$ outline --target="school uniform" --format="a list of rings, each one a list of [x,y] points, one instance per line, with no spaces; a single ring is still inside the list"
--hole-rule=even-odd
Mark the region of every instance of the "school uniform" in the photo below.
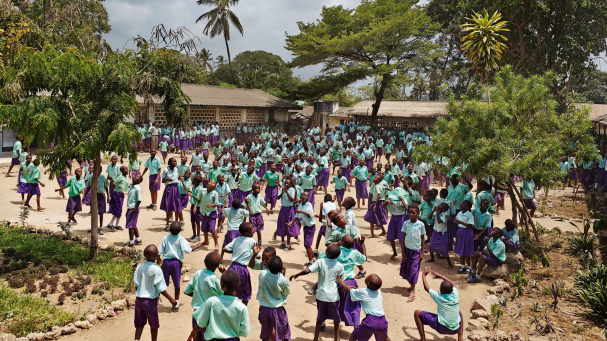
[[[290,293],[289,281],[280,273],[274,274],[267,270],[262,270],[259,276],[259,288],[256,296],[260,306],[258,319],[261,325],[260,339],[264,339],[269,337],[275,331],[274,341],[289,339],[291,338],[291,333],[287,313],[284,307],[287,303],[287,297]]]
[[[201,223],[202,221],[202,215],[201,206],[200,208],[201,203],[196,204],[197,200],[201,195],[200,191],[207,190],[201,186],[203,185],[200,185],[192,189],[192,194],[191,192],[192,197],[190,197],[191,210],[190,211],[190,220],[193,224],[196,223]]]
[[[126,228],[128,229],[137,228],[137,225],[139,213],[140,210],[138,206],[136,210],[135,209],[136,204],[141,201],[142,193],[141,189],[139,185],[130,185],[128,190],[126,219]]]
[[[486,256],[486,264],[489,266],[501,266],[504,262],[506,258],[505,249],[505,245],[501,239],[493,240],[495,239],[491,238],[488,243],[488,245],[491,249],[493,253],[493,256],[489,255]],[[483,250],[489,250],[486,246]]]
[[[22,148],[22,144],[21,142],[17,140],[14,144],[12,154],[11,165],[15,166],[15,165],[19,166],[21,163],[19,158]]]
[[[336,199],[338,202],[342,202],[344,198],[346,186],[349,184],[349,179],[348,179],[344,176],[340,177],[336,176],[331,180],[334,184],[335,182],[335,187]]]
[[[309,175],[305,174],[303,175],[299,178],[298,183],[304,190],[306,192],[309,194],[309,201],[312,205],[313,208],[315,205],[314,189],[317,184],[316,178],[312,173]]]
[[[201,224],[201,232],[206,232],[213,233],[216,231],[217,207],[208,207],[207,204],[212,204],[219,205],[218,194],[214,191],[208,192],[207,188],[200,188],[197,194],[197,198],[199,202],[198,209],[202,215]]]
[[[472,256],[474,253],[474,234],[473,230],[475,227],[469,228],[461,224],[457,224],[458,227],[456,237],[454,252],[460,256]],[[474,217],[471,211],[464,212],[460,212],[456,215],[455,219],[465,223],[470,224],[474,226]]]
[[[384,225],[388,223],[387,214],[383,205],[384,200],[385,196],[385,190],[386,186],[381,182],[377,184],[373,183],[370,190],[371,196],[371,202],[367,211],[363,219],[371,224],[380,225]]]
[[[475,236],[481,233],[483,229],[487,228],[485,231],[478,239],[474,240],[474,250],[482,250],[485,246],[484,238],[489,236],[491,230],[492,216],[490,212],[488,211],[481,213],[480,208],[479,210],[475,210],[472,211],[474,218],[474,228],[473,232]]]
[[[186,209],[189,201],[188,190],[190,190],[192,186],[192,180],[188,178],[189,179],[184,179],[184,181],[179,181],[178,184],[177,183],[180,195],[180,203],[182,211]]]
[[[443,294],[431,289],[429,291],[429,295],[437,303],[437,315],[423,310],[419,315],[422,325],[427,325],[442,335],[454,335],[459,333],[461,327],[462,318],[459,309],[459,294],[457,289],[454,287],[452,293],[448,294]]]
[[[158,248],[159,255],[162,256],[163,260],[161,268],[162,270],[166,285],[168,286],[172,277],[173,283],[175,288],[180,288],[182,261],[184,257],[184,253],[191,253],[192,249],[188,242],[183,236],[170,234],[163,238]]]
[[[320,156],[319,161],[320,165],[318,170],[318,174],[316,177],[316,181],[319,187],[320,186],[327,187],[329,182],[329,178],[330,174],[328,160],[326,156]]]
[[[388,323],[385,317],[385,313],[383,309],[382,295],[380,290],[371,290],[368,288],[363,288],[359,289],[350,289],[350,299],[354,302],[360,302],[362,306],[362,309],[366,315],[361,324],[352,332],[352,336],[357,340],[366,341],[371,339],[371,336],[375,336],[375,340],[386,340],[388,336]]]
[[[446,258],[449,257],[449,251],[448,244],[449,236],[447,224],[448,221],[447,218],[449,215],[449,210],[441,213],[435,211],[432,216],[434,221],[432,226],[433,230],[432,236],[428,247],[430,252],[435,253]]]
[[[232,242],[235,239],[241,236],[239,229],[240,225],[244,220],[245,217],[249,217],[250,215],[249,211],[241,208],[235,209],[231,207],[226,210],[226,214],[228,221],[228,226],[226,234],[224,239],[223,246],[225,246]]]
[[[234,192],[234,198],[240,200],[242,204],[242,207],[244,207],[244,201],[249,194],[251,194],[253,184],[261,179],[253,172],[249,175],[245,168],[243,170],[237,177],[238,186],[238,190]]]
[[[259,232],[264,230],[264,223],[261,207],[266,205],[266,201],[258,194],[256,198],[253,194],[250,194],[245,201],[247,200],[252,213],[250,217],[250,221],[253,226],[254,232]]]
[[[277,184],[279,180],[280,176],[278,172],[273,172],[269,171],[264,174],[263,179],[267,181],[267,185],[265,189],[265,196],[264,200],[268,203],[273,207],[276,206],[278,192],[278,188]]]
[[[533,180],[528,180],[530,181],[522,181],[521,185],[520,186],[523,198],[523,201],[527,209],[531,210],[536,208],[536,205],[534,199],[534,192],[535,184]]]
[[[143,328],[148,322],[152,329],[157,329],[160,327],[158,313],[159,295],[167,289],[167,286],[161,268],[153,262],[147,261],[137,267],[134,274],[134,283],[137,288],[136,293],[134,320],[135,328]]]
[[[427,238],[431,238],[432,237],[433,229],[433,222],[434,224],[432,213],[433,209],[433,205],[428,203],[427,201],[423,200],[419,206],[419,214],[420,212],[419,219],[424,223]]]
[[[194,310],[194,315],[198,309],[200,309],[209,298],[223,295],[223,291],[220,284],[220,278],[213,272],[207,269],[205,269],[196,271],[192,278],[184,290],[184,294],[188,295],[192,295],[191,305]],[[196,334],[194,341],[203,341],[205,329]],[[192,316],[192,327],[194,328],[197,324],[196,319]]]
[[[402,231],[402,226],[404,225],[405,221],[409,220],[408,212],[400,199],[400,195],[404,198],[408,205],[410,205],[410,198],[407,191],[402,188],[396,188],[390,192],[387,199],[391,201],[395,204],[391,205],[388,205],[388,208],[391,213],[391,217],[387,229],[387,234],[386,239],[390,242],[398,240],[401,241],[403,236]]]
[[[110,178],[115,178],[119,176],[121,174],[120,169],[121,166],[118,163],[114,164],[110,163],[106,168],[107,177]],[[110,199],[111,199],[115,186],[115,185],[110,184],[109,189],[109,195]]]
[[[69,195],[68,201],[66,207],[66,212],[73,213],[82,211],[81,194],[85,186],[84,180],[82,178],[78,180],[74,177],[69,180],[65,186],[67,188],[69,188],[68,197]]]
[[[159,191],[161,187],[161,182],[158,178],[161,166],[161,162],[159,158],[155,157],[152,159],[150,156],[146,161],[143,167],[149,169],[149,191]],[[155,183],[157,179],[158,179],[158,183],[156,185]]]
[[[356,199],[368,199],[369,197],[367,186],[367,179],[369,174],[367,166],[356,166],[352,172],[352,176],[356,177],[355,183],[356,193]]]
[[[293,206],[293,202],[289,198],[289,197],[286,193],[282,193],[281,200],[281,210],[280,210],[277,222],[277,236],[282,237],[288,236],[289,237],[295,237],[300,235],[299,222],[295,221],[290,227],[286,224],[292,222],[295,216],[295,210]],[[295,199],[297,195],[297,190],[292,187],[287,190],[290,196]]]
[[[115,217],[120,218],[122,215],[125,193],[128,192],[129,186],[127,178],[121,174],[113,177],[114,189],[110,195],[109,212]]]
[[[326,224],[326,216],[330,211],[335,210],[336,210],[336,206],[337,207],[335,203],[331,201],[330,201],[323,203],[321,221],[322,225],[318,233],[319,236],[325,236],[325,240],[326,238],[327,227]]]
[[[141,175],[140,169],[141,161],[137,159],[134,161],[130,161],[128,165],[128,169],[131,175],[131,179],[132,177],[134,179],[137,175]]]
[[[416,222],[411,222],[411,220],[407,220],[404,224],[401,231],[404,233],[404,243],[405,247],[403,251],[407,257],[406,262],[404,259],[401,261],[400,274],[402,278],[406,280],[411,284],[416,284],[418,281],[420,265],[420,257],[423,251],[421,248],[422,242],[422,235],[425,235],[425,227],[423,222],[418,219]]]
[[[322,258],[318,260],[309,267],[310,273],[319,273],[316,297],[317,309],[317,316],[316,323],[323,322],[328,319],[332,319],[336,325],[342,321],[339,312],[339,295],[336,280],[338,276],[343,277],[345,273],[344,266],[335,259]]]
[[[518,231],[515,227],[512,232],[508,232],[506,228],[502,228],[502,238],[501,238],[504,243],[509,249],[513,251],[517,251],[520,249]]]
[[[227,251],[232,251],[232,262],[229,269],[235,271],[240,277],[240,285],[236,292],[236,296],[243,301],[250,301],[252,294],[252,290],[249,270],[247,267],[253,253],[253,246],[255,242],[253,238],[242,236],[236,238],[225,247]]]
[[[296,211],[299,210],[303,211],[310,215],[309,217],[304,214],[300,213],[296,213],[296,217],[300,222],[301,226],[303,226],[304,236],[304,246],[313,246],[314,236],[316,229],[315,225],[316,223],[314,216],[313,208],[311,202],[307,202],[298,204]]]
[[[198,326],[205,329],[204,335],[204,339],[212,341],[218,340],[235,341],[240,340],[240,337],[245,337],[249,334],[250,330],[249,318],[247,306],[237,300],[236,296],[221,295],[207,299],[203,306],[195,311],[192,315]]]

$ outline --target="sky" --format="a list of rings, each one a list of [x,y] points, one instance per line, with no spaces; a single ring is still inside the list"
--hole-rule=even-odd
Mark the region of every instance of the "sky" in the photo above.
[[[235,29],[231,29],[230,52],[232,58],[241,52],[249,50],[264,50],[278,55],[288,62],[292,59],[291,53],[284,48],[286,34],[298,34],[297,21],[312,22],[318,19],[323,6],[342,5],[347,8],[353,8],[360,4],[360,0],[243,0],[231,8],[239,18],[244,30],[244,36],[240,35]],[[205,22],[195,23],[198,17],[208,11],[211,7],[198,5],[195,0],[105,0],[105,6],[108,12],[111,28],[111,32],[104,37],[114,49],[121,49],[125,46],[134,47],[126,42],[138,35],[148,39],[154,26],[163,23],[166,29],[184,26],[201,39],[202,43],[198,48],[208,48],[214,57],[221,55],[227,58],[225,43],[221,37],[209,38],[202,33]],[[318,74],[322,66],[312,66],[301,69],[293,69],[294,73],[306,80]]]

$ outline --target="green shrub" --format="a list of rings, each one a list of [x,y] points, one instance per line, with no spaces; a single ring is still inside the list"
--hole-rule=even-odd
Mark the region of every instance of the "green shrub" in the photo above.
[[[578,297],[591,309],[593,314],[602,321],[607,321],[607,266],[603,264],[598,264],[596,267],[590,268],[587,272],[577,271],[574,280],[575,292]]]

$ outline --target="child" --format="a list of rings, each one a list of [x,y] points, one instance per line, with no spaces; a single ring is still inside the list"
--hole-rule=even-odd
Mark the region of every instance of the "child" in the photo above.
[[[501,230],[503,235],[502,240],[506,247],[506,253],[512,252],[516,252],[520,249],[518,231],[515,225],[511,219],[507,219],[505,222],[505,228]]]
[[[490,266],[501,266],[506,258],[505,246],[501,239],[502,235],[502,230],[497,228],[491,231],[490,236],[491,238],[485,236],[485,242],[487,245],[481,253],[480,251],[474,254],[472,265],[472,270],[468,278],[468,283],[477,283],[481,281],[480,276],[485,265]],[[477,261],[478,263],[478,269],[476,269]]]
[[[227,270],[222,274],[220,284],[223,295],[208,298],[201,308],[197,309],[192,316],[195,320],[196,324],[188,338],[188,341],[194,340],[199,332],[203,331],[204,340],[221,340],[221,339],[233,341],[248,335],[250,330],[248,310],[246,306],[236,300],[236,291],[241,285],[239,276],[235,271]]]
[[[181,224],[174,220],[170,225],[170,234],[164,237],[159,246],[159,254],[157,259],[159,264],[162,263],[161,267],[166,285],[168,286],[172,277],[175,289],[175,299],[177,304],[173,306],[172,312],[179,312],[179,303],[181,276],[182,260],[184,257],[184,252],[188,254],[200,247],[200,244],[193,248],[189,244],[183,237],[179,236],[181,229]]]
[[[341,212],[341,202],[343,201],[345,192],[346,190],[350,191],[349,186],[348,188],[349,180],[344,175],[343,177],[343,173],[342,169],[338,169],[337,172],[337,176],[334,177],[330,182],[335,184],[336,198]]]
[[[109,203],[109,212],[112,214],[112,218],[110,222],[107,227],[110,230],[124,230],[119,224],[122,213],[125,194],[128,192],[129,185],[126,177],[128,173],[128,166],[121,166],[119,170],[120,171],[119,175],[112,178],[108,178],[110,183],[110,187],[115,187],[111,194],[111,197]],[[116,221],[114,225],[112,224]]]
[[[82,206],[81,195],[83,190],[85,186],[84,181],[81,177],[82,170],[78,168],[75,172],[75,177],[70,179],[65,185],[54,191],[59,191],[69,187],[68,197],[69,197],[66,207],[66,212],[68,212],[68,217],[67,224],[72,224],[74,217],[76,213],[82,211]]]
[[[236,238],[241,236],[239,229],[240,225],[244,222],[245,218],[250,216],[250,210],[246,210],[241,208],[241,203],[239,199],[234,199],[231,208],[226,210],[226,214],[228,218],[228,229],[225,236],[223,244],[224,247],[230,243]],[[223,260],[224,251],[222,250],[221,256]]]
[[[165,164],[168,153],[168,142],[164,140],[163,140],[158,143],[159,150],[160,149],[163,160],[163,164]]]
[[[312,205],[313,208],[315,203],[314,193],[314,189],[316,186],[316,178],[312,173],[312,167],[308,165],[305,169],[305,174],[300,177],[299,179],[299,183],[304,191],[308,193],[309,195],[309,201]]]
[[[329,194],[326,194],[324,198],[324,202],[320,210],[320,214],[316,216],[323,224],[320,229],[317,238],[315,248],[313,252],[313,256],[318,256],[318,248],[320,244],[321,238],[325,236],[327,228],[326,223],[328,220],[327,216],[329,212],[336,209],[336,205],[333,200],[335,199]],[[341,203],[339,203],[340,207],[341,207]],[[339,169],[338,172],[339,175]]]
[[[126,243],[126,246],[133,247],[142,243],[138,230],[137,226],[140,209],[139,209],[141,201],[142,193],[141,189],[139,185],[142,181],[142,175],[135,175],[132,181],[132,185],[129,187],[126,207],[127,205],[126,220],[126,228],[129,232],[129,242]]]
[[[371,238],[374,238],[374,230],[376,225],[381,228],[382,233],[378,236],[383,236],[387,234],[384,225],[388,223],[387,216],[383,203],[385,198],[385,187],[382,182],[382,178],[380,175],[376,175],[373,179],[373,184],[370,189],[371,195],[371,200],[369,207],[365,216],[364,220],[370,223]]]
[[[33,195],[36,195],[37,211],[42,211],[46,208],[42,208],[40,203],[41,195],[40,191],[39,186],[46,187],[40,180],[41,176],[39,166],[40,162],[39,158],[33,161],[33,167],[27,167],[25,171],[25,175],[27,180],[26,190],[27,198],[24,204],[25,207],[30,208],[29,202]],[[28,157],[31,161],[31,155],[28,155]],[[105,207],[105,201],[104,204]],[[99,225],[102,226],[102,224]]]
[[[421,341],[426,341],[424,329],[424,324],[429,326],[442,335],[458,335],[458,341],[463,341],[463,319],[459,310],[459,295],[458,291],[455,287],[454,283],[444,276],[433,271],[426,267],[422,274],[424,289],[429,293],[431,298],[437,303],[437,315],[426,311],[416,310],[414,313],[414,318],[420,335]],[[440,288],[440,293],[429,288],[426,277],[427,273],[431,273],[437,277],[443,279]]]
[[[409,219],[404,224],[402,228],[403,236],[403,240],[401,240],[402,258],[400,273],[401,277],[410,283],[409,293],[409,301],[412,302],[416,300],[415,289],[416,284],[418,281],[420,263],[423,259],[423,252],[425,244],[425,239],[421,237],[425,234],[425,228],[424,224],[419,218],[419,209],[416,205],[409,208]]]
[[[304,231],[304,245],[309,261],[308,266],[314,263],[315,258],[311,247],[314,240],[314,235],[316,228],[315,226],[316,222],[314,218],[313,209],[312,205],[309,201],[309,192],[304,192],[301,197],[301,200],[296,210],[296,214],[293,220],[287,224],[290,228],[296,220],[299,220]]]
[[[254,244],[253,249],[253,253],[251,258],[249,262],[249,267],[254,270],[269,270],[269,262],[276,254],[276,250],[272,247],[267,247],[263,250],[256,244]],[[282,273],[284,277],[287,269],[283,266]]]
[[[488,236],[491,228],[492,222],[492,216],[490,212],[488,212],[489,202],[486,198],[481,200],[479,209],[477,211],[476,209],[472,211],[474,218],[474,251],[482,250],[485,246],[484,242],[484,238]]]
[[[158,258],[158,250],[156,246],[151,244],[144,249],[144,257],[146,261],[137,267],[134,274],[134,283],[137,288],[135,305],[134,322],[136,330],[135,335],[135,340],[140,340],[144,326],[148,323],[150,324],[152,341],[156,341],[158,337],[158,330],[160,326],[158,317],[159,295],[161,294],[168,299],[174,308],[178,303],[166,292],[167,287],[165,283],[162,279],[163,275],[161,268],[153,262]]]
[[[340,255],[337,259],[338,262],[344,266],[344,274],[343,278],[339,278],[343,283],[352,288],[358,288],[358,285],[355,279],[354,266],[360,266],[366,261],[366,257],[362,254],[353,248],[354,240],[350,235],[346,234],[341,238]],[[353,302],[348,291],[342,289],[345,287],[342,285],[338,285],[339,298],[339,308],[340,318],[344,321],[346,326],[354,326],[355,330],[360,323],[360,311],[361,307],[360,302]],[[318,259],[326,257],[324,253],[321,253]]]
[[[428,248],[430,252],[431,259],[426,262],[435,262],[434,253],[446,259],[448,264],[448,269],[453,269],[453,266],[449,257],[448,244],[449,236],[447,226],[448,217],[450,213],[450,209],[447,202],[443,202],[434,208],[432,216],[434,220],[433,227],[433,233]]]
[[[457,214],[455,218],[449,217],[447,219],[457,224],[456,243],[454,253],[458,254],[460,257],[461,268],[458,270],[458,274],[470,273],[470,258],[474,253],[474,234],[472,229],[474,226],[474,216],[470,211],[471,205],[470,201],[465,200],[460,204],[461,211]],[[468,268],[466,268],[466,264],[468,264]]]
[[[193,236],[188,240],[191,242],[200,242],[200,233],[201,229],[202,215],[200,207],[200,202],[197,198],[202,194],[200,193],[204,188],[201,186],[202,180],[200,176],[195,176],[192,180],[192,192],[187,194],[190,198],[191,208],[190,215],[192,226]]]
[[[535,188],[535,184],[533,180],[523,180],[520,186],[525,206],[529,211],[529,214],[532,218],[534,214],[537,207],[534,200]],[[577,179],[576,181],[576,188],[577,186]]]
[[[254,184],[252,188],[252,193],[246,197],[245,202],[246,206],[249,211],[250,215],[250,221],[253,226],[254,230],[257,234],[258,239],[258,243],[261,247],[262,241],[261,233],[264,229],[264,221],[261,212],[261,207],[263,206],[268,214],[270,213],[267,207],[266,201],[259,195],[260,191],[260,184]]]
[[[357,207],[360,211],[360,200],[362,199],[363,206],[365,206],[365,199],[368,199],[367,179],[369,174],[368,168],[365,165],[365,159],[359,159],[359,165],[355,167],[353,171],[352,170],[352,175],[355,180],[356,195],[357,201]]]
[[[208,182],[207,189],[203,188],[199,190],[197,199],[199,203],[199,208],[202,213],[202,218],[200,231],[204,233],[204,240],[203,245],[209,245],[208,235],[211,233],[213,238],[216,252],[218,249],[218,241],[216,229],[217,211],[217,207],[219,204],[218,193],[214,191],[216,185],[215,181],[211,180]]]
[[[18,176],[18,188],[17,193],[21,194],[21,204],[24,205],[25,203],[25,195],[29,188],[28,183],[28,179],[26,174],[33,174],[33,170],[35,167],[32,161],[32,156],[28,154],[25,158],[25,162],[21,162],[19,165]]]
[[[244,305],[248,305],[248,302],[251,298],[252,290],[249,271],[247,267],[253,254],[253,247],[255,243],[253,239],[253,227],[251,223],[242,223],[239,227],[240,236],[235,239],[223,248],[224,252],[232,253],[232,262],[229,268],[229,270],[235,271],[240,277],[240,285],[236,291],[236,296],[240,299]]]
[[[298,221],[288,226],[288,223],[293,221],[295,214],[295,210],[293,206],[297,201],[296,197],[297,193],[295,188],[291,187],[292,185],[291,179],[286,179],[282,191],[278,196],[281,201],[281,209],[278,217],[276,234],[281,237],[281,242],[280,249],[291,250],[290,241],[292,237],[296,237],[300,235],[300,231]],[[285,235],[287,238],[286,246],[284,239]]]
[[[190,178],[191,173],[188,166],[186,164],[186,168],[179,178],[178,187],[180,194],[181,211],[177,215],[182,227],[185,223],[183,215],[183,210],[187,209],[188,201],[189,203],[189,198],[188,193],[191,193],[192,189],[192,181]]]
[[[225,219],[224,209],[227,209],[229,206],[229,197],[231,194],[231,190],[228,184],[225,181],[224,183],[225,177],[223,174],[217,174],[217,182],[216,187],[214,191],[217,192],[218,196],[219,205],[217,209],[218,211],[218,218],[219,232],[222,232]]]
[[[320,259],[304,270],[290,277],[290,280],[296,279],[300,276],[307,275],[311,273],[318,273],[318,289],[316,297],[317,307],[317,317],[314,337],[313,341],[318,341],[321,328],[325,320],[331,318],[334,322],[334,340],[339,341],[339,330],[341,319],[339,312],[339,295],[336,281],[338,277],[342,277],[345,273],[343,265],[337,261],[341,251],[337,245],[333,244],[328,246],[326,253],[327,258]]]
[[[270,164],[270,171],[266,172],[262,178],[267,184],[265,191],[265,201],[270,203],[270,213],[273,214],[274,212],[273,210],[276,205],[277,199],[278,191],[280,187],[279,182],[280,175],[276,170],[277,167],[275,163]]]
[[[351,335],[350,340],[370,340],[372,335],[377,340],[391,341],[388,335],[388,325],[383,308],[382,296],[380,290],[382,283],[380,277],[375,274],[371,274],[365,278],[366,289],[360,289],[356,286],[350,286],[345,283],[343,279],[339,278],[338,284],[342,286],[344,291],[348,292],[351,300],[354,302],[360,302],[366,315],[361,324],[355,329]]]
[[[287,297],[290,293],[289,281],[283,276],[283,264],[280,257],[274,256],[268,261],[268,270],[262,270],[259,276],[259,287],[257,297],[260,306],[258,318],[261,324],[261,328],[260,339],[270,341],[287,340],[291,338],[291,333],[287,313],[284,306],[287,302]]]
[[[428,191],[423,193],[423,202],[419,205],[420,215],[420,219],[423,223],[425,227],[426,237],[426,244],[428,244],[431,238],[433,230],[433,219],[432,214],[433,212],[432,195],[430,191]]]
[[[389,206],[391,214],[391,218],[387,230],[387,239],[392,247],[393,253],[390,259],[393,260],[397,257],[396,246],[396,240],[399,240],[399,245],[402,238],[402,227],[409,218],[408,214],[409,204],[405,198],[409,198],[408,193],[403,188],[397,187],[388,194],[388,200],[384,201],[384,206]]]
[[[129,168],[129,177],[130,179],[134,179],[137,175],[141,175],[140,171],[141,161],[138,159],[133,160],[135,161],[129,161],[128,170]]]

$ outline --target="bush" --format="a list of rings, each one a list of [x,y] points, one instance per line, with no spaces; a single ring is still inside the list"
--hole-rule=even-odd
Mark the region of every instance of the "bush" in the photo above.
[[[576,295],[591,309],[593,314],[602,321],[607,321],[607,266],[603,264],[600,264],[590,269],[585,273],[578,270],[574,279],[575,283],[574,283]]]

